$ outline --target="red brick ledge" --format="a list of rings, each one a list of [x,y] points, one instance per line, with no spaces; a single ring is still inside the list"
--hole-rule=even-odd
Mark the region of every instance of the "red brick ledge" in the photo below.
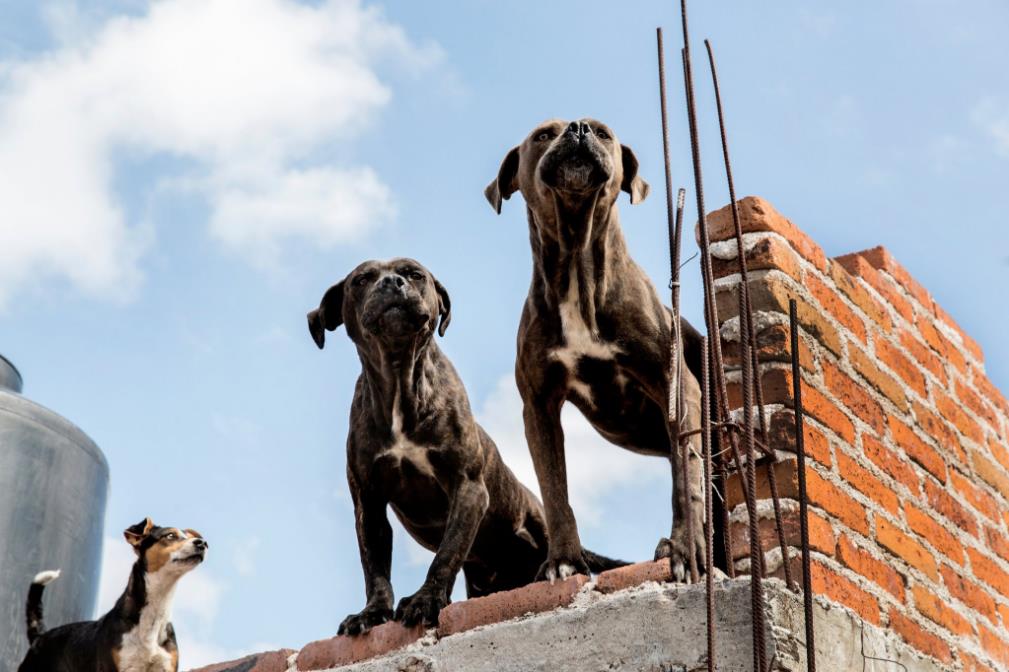
[[[240,659],[216,664],[191,670],[191,672],[285,672],[288,668],[288,660],[296,651],[292,649],[282,649],[275,651],[253,654]]]
[[[428,635],[439,639],[479,627],[569,606],[586,586],[597,592],[607,594],[635,587],[650,582],[671,582],[671,575],[668,560],[644,562],[604,572],[597,576],[594,583],[588,577],[581,575],[553,583],[539,582],[516,589],[454,603],[441,611],[438,627],[425,631],[422,627],[406,628],[398,623],[390,622],[374,628],[364,636],[337,636],[309,643],[297,653],[297,670],[305,672],[326,669],[368,660],[403,648]],[[239,660],[196,669],[189,672],[287,672],[289,658],[295,651],[284,650],[275,652],[256,654]]]

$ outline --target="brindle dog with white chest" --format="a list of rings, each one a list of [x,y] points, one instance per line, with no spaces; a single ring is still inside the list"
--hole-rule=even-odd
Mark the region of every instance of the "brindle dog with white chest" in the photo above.
[[[650,188],[638,174],[638,162],[631,149],[620,144],[610,127],[591,118],[571,122],[551,120],[537,126],[503,161],[497,177],[484,192],[498,214],[503,200],[520,190],[526,200],[533,259],[533,278],[519,325],[516,376],[522,398],[526,435],[544,500],[550,549],[539,574],[550,579],[587,571],[574,515],[568,502],[564,442],[559,413],[565,400],[574,403],[602,436],[614,444],[637,453],[674,458],[674,518],[671,536],[660,540],[655,558],[670,557],[676,579],[685,579],[691,551],[702,562],[704,547],[699,437],[695,434],[675,452],[677,434],[700,428],[700,333],[683,321],[683,348],[675,349],[684,359],[684,416],[681,428],[667,421],[672,319],[643,270],[631,259],[620,227],[616,201],[621,190],[629,193],[632,205],[645,199]],[[688,538],[687,516],[693,516],[694,539]],[[689,476],[684,483],[682,462],[688,460]]]
[[[362,612],[348,616],[339,627],[340,634],[357,635],[394,617],[407,625],[436,625],[440,609],[447,605],[458,571],[463,570],[468,597],[516,588],[533,581],[546,555],[547,543],[543,506],[504,464],[492,439],[474,419],[465,390],[455,370],[432,337],[435,330],[443,336],[451,318],[449,294],[427,269],[411,258],[364,262],[326,292],[318,308],[308,314],[309,329],[318,347],[323,348],[326,334],[343,324],[357,348],[362,368],[353,397],[347,446],[347,475],[355,510],[359,548],[364,573],[367,602]],[[415,594],[402,599],[394,613],[391,579],[392,532],[385,511],[389,506],[413,538],[435,554],[424,583]],[[625,564],[580,549],[593,572]]]

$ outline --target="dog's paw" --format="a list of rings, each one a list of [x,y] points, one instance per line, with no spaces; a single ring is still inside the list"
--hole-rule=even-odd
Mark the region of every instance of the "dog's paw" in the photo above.
[[[410,627],[420,624],[427,626],[437,626],[439,611],[450,603],[444,590],[429,591],[423,588],[413,595],[402,599],[397,607],[394,618],[405,626]]]
[[[694,550],[688,541],[686,533],[675,534],[670,538],[664,538],[660,539],[655,550],[654,559],[659,560],[669,558],[672,576],[674,582],[686,583],[689,572],[690,553]]]
[[[590,571],[587,563],[580,552],[572,557],[566,558],[562,557],[552,558],[548,558],[541,566],[537,575],[537,580],[547,580],[552,583],[558,579],[563,580],[575,575],[580,574],[589,575]]]
[[[390,607],[369,606],[357,614],[353,614],[346,617],[338,628],[338,635],[348,635],[352,636],[367,633],[371,628],[382,624],[392,619],[394,615]]]

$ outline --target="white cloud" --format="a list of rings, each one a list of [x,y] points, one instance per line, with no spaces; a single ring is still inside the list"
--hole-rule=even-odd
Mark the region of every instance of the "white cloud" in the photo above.
[[[180,158],[182,174],[160,176],[166,184],[181,185],[205,198],[210,210],[210,231],[214,237],[260,264],[274,261],[280,244],[289,237],[305,238],[323,248],[360,238],[395,213],[390,190],[369,167],[339,160],[340,145],[360,133],[391,98],[390,88],[378,78],[377,69],[388,62],[413,74],[431,67],[442,58],[437,47],[415,45],[376,8],[363,6],[359,0],[331,0],[308,6],[289,0],[159,0],[138,15],[75,23],[75,4],[48,13],[60,46],[32,60],[0,63],[0,298],[43,277],[67,280],[82,292],[103,297],[129,298],[141,282],[140,260],[153,241],[150,229],[131,220],[113,188],[119,156]],[[328,148],[325,162],[312,154],[321,146]]]
[[[658,479],[667,482],[671,479],[668,461],[653,457],[637,455],[618,447],[602,438],[573,405],[565,403],[561,416],[565,437],[565,450],[570,502],[579,520],[589,524],[598,524],[601,520],[600,500],[613,489],[633,483],[647,487]],[[499,380],[495,388],[485,401],[477,415],[479,421],[498,446],[505,462],[522,482],[539,494],[538,484],[526,441],[522,416],[522,403],[513,376],[508,374]]]
[[[971,118],[974,124],[993,142],[995,151],[1003,157],[1009,158],[1009,104],[1005,101],[998,101],[992,98],[987,98],[978,102],[971,111]]]

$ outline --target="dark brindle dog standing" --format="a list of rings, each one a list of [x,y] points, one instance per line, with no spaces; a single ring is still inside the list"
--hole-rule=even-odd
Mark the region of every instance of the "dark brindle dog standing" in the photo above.
[[[674,457],[674,519],[671,537],[660,540],[655,557],[671,557],[676,578],[684,580],[692,551],[703,564],[704,540],[699,436],[693,434],[685,449],[672,453],[678,433],[700,428],[700,391],[698,383],[700,336],[688,323],[683,325],[685,347],[684,388],[685,416],[682,428],[667,421],[672,317],[643,271],[630,258],[620,226],[616,201],[621,190],[629,193],[632,205],[647,197],[649,186],[638,176],[638,161],[606,125],[588,118],[574,122],[551,120],[540,125],[504,158],[498,176],[484,192],[498,214],[503,200],[520,190],[526,200],[533,259],[533,278],[519,325],[516,376],[524,407],[525,430],[544,501],[551,548],[539,574],[550,579],[587,571],[575,519],[568,501],[563,429],[559,418],[564,401],[572,401],[602,436],[620,447],[644,454]],[[688,539],[686,515],[693,515],[694,539]],[[682,463],[687,458],[690,478],[684,483]]]
[[[339,633],[358,634],[393,617],[408,624],[436,625],[440,609],[447,605],[458,571],[464,571],[468,597],[519,587],[533,581],[546,555],[547,542],[543,509],[537,498],[518,481],[500,457],[495,444],[473,417],[465,389],[452,365],[432,338],[435,329],[442,336],[450,321],[450,298],[444,287],[418,261],[397,258],[388,262],[370,261],[362,264],[326,292],[318,308],[308,314],[309,327],[316,344],[322,349],[326,332],[343,324],[357,348],[362,368],[353,397],[347,446],[347,475],[355,509],[358,539],[368,599],[364,610],[344,619]],[[391,580],[392,531],[385,512],[389,505],[413,538],[435,554],[423,586],[413,595],[402,599],[394,615]],[[591,570],[600,571],[624,564],[585,551]]]

